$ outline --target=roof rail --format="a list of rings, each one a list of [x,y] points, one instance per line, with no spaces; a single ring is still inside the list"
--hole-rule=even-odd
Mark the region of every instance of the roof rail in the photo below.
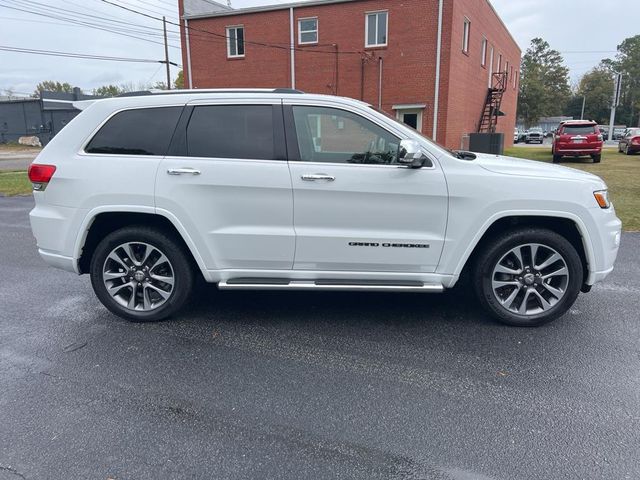
[[[222,89],[189,89],[167,90],[147,90],[128,92],[117,95],[117,97],[131,97],[138,96],[159,95],[192,94],[232,93],[263,93],[286,94],[304,94],[305,92],[296,89],[286,88],[272,88],[258,89],[232,88]]]

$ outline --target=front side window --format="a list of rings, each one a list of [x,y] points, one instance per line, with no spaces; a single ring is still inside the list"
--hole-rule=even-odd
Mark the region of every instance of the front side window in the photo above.
[[[366,16],[366,47],[386,46],[388,42],[388,12],[380,12],[368,13]]]
[[[227,27],[227,53],[229,58],[233,58],[244,57],[245,53],[244,30],[244,26],[234,26],[232,27]]]
[[[324,107],[294,106],[293,111],[301,161],[336,163],[382,165],[397,164],[397,159],[400,139],[374,123],[356,114],[342,110]]]
[[[85,149],[85,153],[100,154],[106,154],[158,156],[165,156],[183,107],[158,107],[122,111],[116,114],[105,123],[87,145]]]
[[[318,18],[307,18],[305,19],[300,19],[298,23],[299,33],[299,44],[310,44],[318,42]]]
[[[465,54],[469,52],[470,28],[471,23],[469,19],[465,18],[464,20],[463,31],[463,39],[462,50]]]
[[[191,157],[200,157],[238,159],[249,159],[270,160],[275,159],[274,118],[273,107],[269,105],[218,105],[214,106],[195,106],[187,128],[187,155]]]

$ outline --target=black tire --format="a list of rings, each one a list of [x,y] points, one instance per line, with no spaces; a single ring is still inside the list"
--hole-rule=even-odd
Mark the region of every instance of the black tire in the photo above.
[[[177,312],[189,298],[195,283],[195,274],[191,259],[179,240],[159,229],[143,226],[132,226],[117,230],[107,235],[97,246],[92,256],[90,266],[90,274],[92,286],[97,297],[106,308],[116,315],[133,322],[153,322],[163,320]],[[148,244],[167,257],[174,283],[168,298],[162,304],[147,311],[130,309],[117,301],[107,290],[103,276],[103,269],[110,253],[120,245],[138,242]],[[121,281],[126,282],[126,276]]]
[[[581,289],[583,282],[583,266],[579,255],[576,250],[566,238],[552,231],[538,228],[526,228],[506,232],[499,237],[491,240],[479,254],[472,271],[472,279],[479,302],[488,313],[500,322],[511,326],[532,327],[543,325],[563,315],[574,303]],[[564,290],[564,295],[551,307],[539,313],[523,314],[515,313],[503,305],[498,299],[492,288],[492,276],[498,263],[510,250],[522,245],[531,243],[538,244],[551,248],[560,255],[566,264],[569,275]],[[535,285],[531,288],[541,291],[542,287]]]
[[[625,149],[624,151],[625,155],[631,155],[632,153],[629,148],[629,146],[630,145],[626,144]]]
[[[601,161],[601,154],[596,154],[598,155],[592,155],[593,163],[600,163]]]
[[[553,163],[560,163],[562,156],[560,155],[555,155],[554,153],[553,158]]]

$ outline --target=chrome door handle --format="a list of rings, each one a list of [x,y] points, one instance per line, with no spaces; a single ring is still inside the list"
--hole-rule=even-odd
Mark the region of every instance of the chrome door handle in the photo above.
[[[195,169],[191,168],[171,168],[166,171],[170,175],[182,175],[186,174],[195,175],[199,175],[201,174],[200,170]]]
[[[335,180],[335,176],[331,176],[326,174],[306,174],[301,176],[301,179],[305,181],[319,181],[317,180],[333,181]]]

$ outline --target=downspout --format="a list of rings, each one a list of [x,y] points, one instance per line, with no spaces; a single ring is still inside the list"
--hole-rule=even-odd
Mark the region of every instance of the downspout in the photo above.
[[[382,111],[382,97],[383,75],[383,58],[381,55],[379,58],[379,75],[378,96],[378,109]]]
[[[190,46],[189,33],[188,20],[184,18],[185,32],[186,51],[187,57],[187,62],[188,84],[188,88],[193,89],[192,73],[191,62],[191,57]]]
[[[294,9],[292,6],[290,9],[290,58],[291,80],[291,88],[294,89],[296,88],[295,63],[295,40],[294,17]]]
[[[362,57],[361,58],[361,72],[360,93],[360,100],[364,102],[364,85],[365,65],[365,60],[364,56]]]
[[[435,142],[437,137],[438,121],[439,100],[440,80],[441,55],[442,43],[442,34],[443,12],[443,4],[444,0],[439,0],[438,24],[437,35],[436,65],[435,78],[435,85],[434,104],[433,108],[434,112],[433,119],[433,125],[432,138]]]

